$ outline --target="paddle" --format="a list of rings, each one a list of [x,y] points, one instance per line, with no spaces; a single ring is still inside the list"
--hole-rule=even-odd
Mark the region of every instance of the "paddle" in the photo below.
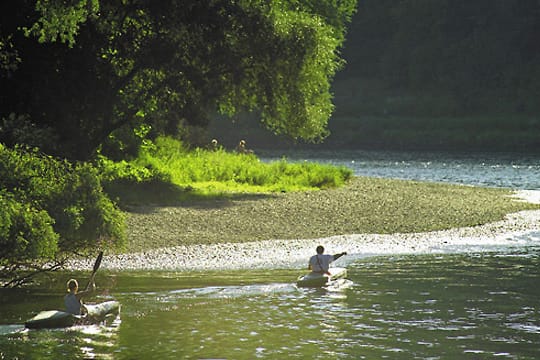
[[[88,283],[86,290],[89,290],[91,285],[92,284],[96,273],[100,266],[102,259],[103,255],[103,251],[100,251],[100,252],[97,257],[93,267],[93,270]]]

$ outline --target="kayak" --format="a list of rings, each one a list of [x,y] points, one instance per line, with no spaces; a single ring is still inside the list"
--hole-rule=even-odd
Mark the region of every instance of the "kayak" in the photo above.
[[[329,271],[330,275],[326,274],[317,273],[311,272],[307,274],[300,276],[297,281],[297,286],[302,287],[321,287],[332,281],[338,279],[347,277],[347,272],[346,268],[330,268]]]
[[[85,304],[85,308],[87,309],[87,313],[83,315],[75,315],[64,311],[54,310],[42,311],[32,318],[25,322],[25,327],[33,329],[50,328],[56,328],[69,327],[74,325],[93,324],[99,323],[109,318],[114,318],[120,313],[120,304],[116,301],[108,301],[97,304]]]

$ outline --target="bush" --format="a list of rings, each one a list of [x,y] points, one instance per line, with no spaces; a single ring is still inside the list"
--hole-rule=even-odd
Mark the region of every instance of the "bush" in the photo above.
[[[222,184],[221,188],[233,191],[284,191],[316,189],[340,186],[352,176],[351,170],[344,167],[338,167],[313,163],[288,163],[285,159],[272,163],[263,163],[255,154],[243,154],[228,152],[221,148],[210,150],[198,148],[190,151],[186,150],[179,141],[168,138],[157,138],[154,149],[144,150],[134,162],[140,166],[168,175],[172,183],[180,187],[190,186],[200,189],[214,187],[218,184]]]
[[[1,229],[7,249],[1,256],[5,258],[14,260],[29,249],[32,249],[25,256],[29,258],[51,257],[58,251],[84,251],[106,242],[110,245],[121,246],[125,239],[123,214],[103,192],[97,170],[89,164],[74,165],[42,154],[35,150],[16,148],[12,150],[0,145],[0,171],[3,175],[0,179],[3,203],[9,210],[3,215]]]
[[[50,127],[39,127],[31,121],[30,116],[25,114],[20,115],[13,113],[11,113],[4,117],[0,118],[0,141],[1,141],[8,146],[14,146],[17,144],[25,144],[32,147],[37,147],[52,152],[56,151],[56,146],[58,143],[58,137]]]
[[[7,259],[19,262],[35,259],[51,259],[55,255],[57,248],[58,234],[54,232],[53,228],[54,220],[50,217],[46,211],[33,208],[30,204],[26,204],[18,202],[11,196],[3,191],[0,195],[0,206],[2,210],[0,213],[0,263]]]

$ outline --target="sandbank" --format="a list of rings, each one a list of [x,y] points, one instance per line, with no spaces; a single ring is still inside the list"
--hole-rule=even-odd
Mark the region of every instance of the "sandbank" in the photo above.
[[[411,254],[446,253],[469,251],[490,251],[500,248],[540,245],[540,210],[530,210],[506,215],[505,220],[478,226],[421,233],[403,233],[382,235],[378,234],[350,234],[314,239],[292,239],[282,240],[278,239],[241,243],[210,244],[178,246],[162,248],[143,252],[103,256],[101,268],[113,271],[132,270],[189,271],[305,268],[308,258],[313,254],[317,245],[323,244],[329,254],[345,251],[349,254],[337,261],[343,266],[350,262],[369,256]],[[92,268],[93,259],[71,260],[65,267],[69,270],[83,270]],[[540,203],[540,191],[532,190],[516,191],[515,196],[529,202]]]

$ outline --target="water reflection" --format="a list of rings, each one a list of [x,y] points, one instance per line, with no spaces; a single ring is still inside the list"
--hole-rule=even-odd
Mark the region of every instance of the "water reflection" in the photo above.
[[[540,359],[540,315],[538,299],[540,294],[540,248],[532,247],[501,252],[369,258],[361,259],[349,267],[349,278],[337,286],[323,289],[296,288],[294,271],[283,271],[277,278],[270,273],[236,273],[235,277],[202,273],[176,277],[172,274],[116,274],[116,288],[110,294],[122,303],[122,323],[110,328],[97,326],[66,330],[22,331],[13,325],[5,325],[0,340],[0,351],[5,358],[50,359],[54,358],[175,359],[211,358],[244,359],[306,358],[313,359],[337,358],[342,359],[434,359],[475,358]]]
[[[312,161],[345,166],[353,170],[355,175],[364,176],[426,181],[445,182],[478,186],[499,187],[522,189],[540,189],[540,156],[536,154],[488,153],[405,152],[375,151],[310,151],[272,152],[261,153],[262,159],[266,161],[280,160],[284,156],[293,161]]]
[[[0,358],[5,359],[113,359],[120,323],[120,317],[106,326],[100,325],[76,326],[65,329],[53,329],[31,330],[26,329],[21,325],[2,325],[3,330],[9,329],[14,331],[7,331],[0,335]]]

